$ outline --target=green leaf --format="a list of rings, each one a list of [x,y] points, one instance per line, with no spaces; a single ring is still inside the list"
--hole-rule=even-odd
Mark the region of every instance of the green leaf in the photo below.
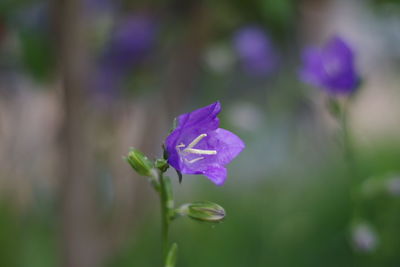
[[[175,267],[177,258],[178,246],[176,243],[173,243],[171,246],[166,258],[166,260],[165,267]]]

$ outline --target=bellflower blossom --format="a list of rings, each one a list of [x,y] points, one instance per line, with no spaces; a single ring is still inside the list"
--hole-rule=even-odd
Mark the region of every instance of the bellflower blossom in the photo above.
[[[266,33],[260,28],[256,26],[247,26],[238,30],[235,35],[233,41],[235,50],[238,55],[241,64],[245,72],[255,76],[259,76],[266,75],[270,73],[275,70],[278,64],[278,57],[275,49],[271,41]]]
[[[165,146],[168,156],[168,163],[178,171],[184,174],[202,174],[206,176],[217,185],[221,185],[225,182],[227,175],[227,169],[224,167],[229,163],[244,149],[245,145],[239,137],[227,130],[219,128],[219,120],[217,117],[221,110],[221,105],[218,101],[213,104],[179,116],[177,119],[178,126],[174,129],[166,139]]]
[[[323,48],[310,47],[305,49],[302,56],[303,65],[300,74],[300,78],[305,82],[317,87],[325,88],[329,94],[336,95],[347,95],[352,93],[357,89],[360,80],[355,68],[354,57],[354,53],[348,44],[342,39],[336,36],[329,41]]]

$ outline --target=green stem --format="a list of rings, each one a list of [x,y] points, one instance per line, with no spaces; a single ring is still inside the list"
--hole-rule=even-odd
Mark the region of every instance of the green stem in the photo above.
[[[168,203],[168,197],[167,188],[165,182],[164,177],[162,173],[161,172],[159,176],[160,184],[160,195],[161,207],[162,235],[162,241],[163,261],[165,262],[168,253],[169,243],[169,226],[170,220],[169,216]]]
[[[349,174],[351,177],[352,185],[354,185],[358,182],[359,178],[354,152],[348,125],[348,114],[346,105],[345,104],[342,111],[340,120],[343,136],[344,158],[345,159]]]
[[[341,111],[340,122],[342,130],[343,146],[344,159],[348,170],[348,174],[350,179],[349,183],[350,195],[350,202],[352,206],[351,213],[352,220],[352,224],[357,221],[360,216],[360,205],[361,205],[357,190],[356,190],[358,186],[361,181],[361,177],[358,168],[352,140],[351,135],[349,129],[348,118],[347,101],[343,106]],[[359,263],[359,258],[357,254],[353,254],[353,264],[356,265]]]

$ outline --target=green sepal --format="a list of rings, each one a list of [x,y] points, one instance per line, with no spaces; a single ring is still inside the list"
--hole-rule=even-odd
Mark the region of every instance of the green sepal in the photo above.
[[[165,144],[162,144],[163,155],[163,159],[166,160],[168,160],[169,154],[168,156],[168,151],[166,149]]]
[[[183,176],[181,172],[178,170],[176,170],[176,172],[178,176],[179,183],[182,183]]]
[[[177,127],[178,126],[178,122],[177,118],[174,118],[173,122],[172,127],[170,130],[170,132],[174,131]]]
[[[155,167],[161,171],[162,173],[166,172],[169,167],[169,165],[166,159],[157,159],[155,162]]]

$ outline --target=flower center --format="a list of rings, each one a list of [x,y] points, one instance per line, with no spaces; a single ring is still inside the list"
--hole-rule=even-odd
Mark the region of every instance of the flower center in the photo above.
[[[337,75],[340,71],[342,67],[342,65],[339,59],[335,58],[333,58],[328,61],[323,63],[323,67],[327,74],[332,76]]]
[[[214,150],[208,150],[198,149],[194,148],[201,140],[207,136],[207,134],[203,133],[205,134],[201,134],[197,137],[190,143],[189,142],[187,148],[185,144],[181,143],[178,145],[176,147],[177,152],[184,155],[188,154],[203,155],[216,155],[218,151]],[[194,163],[200,160],[204,159],[204,157],[198,157],[193,159],[189,160],[186,158],[183,159],[188,163]]]

